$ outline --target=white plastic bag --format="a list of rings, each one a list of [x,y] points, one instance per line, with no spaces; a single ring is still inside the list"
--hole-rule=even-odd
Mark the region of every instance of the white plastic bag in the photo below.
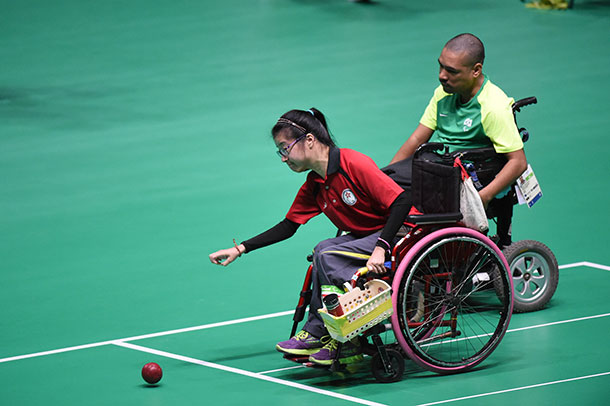
[[[471,228],[483,233],[487,232],[489,228],[488,222],[482,201],[476,189],[473,184],[472,179],[469,177],[462,182],[460,190],[460,210],[463,216],[462,220],[466,227]]]

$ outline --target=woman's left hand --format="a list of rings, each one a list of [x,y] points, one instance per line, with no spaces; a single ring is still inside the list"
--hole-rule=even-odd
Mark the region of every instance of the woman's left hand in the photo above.
[[[369,259],[366,265],[369,271],[370,272],[379,275],[386,274],[387,270],[384,265],[385,261],[385,250],[381,247],[377,246],[374,250]]]

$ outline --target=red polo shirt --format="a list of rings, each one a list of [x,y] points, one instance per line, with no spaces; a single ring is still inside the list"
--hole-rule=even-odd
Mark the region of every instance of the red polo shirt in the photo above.
[[[350,149],[341,149],[332,146],[329,152],[329,160],[326,179],[322,178],[312,170],[308,175],[306,181],[300,189],[286,217],[287,219],[300,224],[304,224],[309,220],[322,212],[341,230],[364,236],[382,229],[386,223],[389,213],[389,207],[404,190],[379,169],[372,159],[365,155]]]

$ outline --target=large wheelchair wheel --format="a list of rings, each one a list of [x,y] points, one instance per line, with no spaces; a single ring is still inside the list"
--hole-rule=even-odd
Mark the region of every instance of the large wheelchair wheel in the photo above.
[[[519,313],[536,311],[542,309],[550,300],[557,288],[559,276],[559,270],[557,261],[553,253],[546,245],[534,240],[523,240],[514,243],[504,249],[503,252],[509,265],[514,287],[514,311]],[[502,289],[495,285],[498,294],[502,295]]]
[[[394,313],[392,317],[392,326],[398,342],[410,358],[424,368],[440,373],[452,373],[464,371],[477,365],[490,355],[500,342],[508,327],[512,312],[513,291],[507,263],[498,247],[489,239],[476,231],[459,227],[438,230],[423,238],[411,248],[398,267],[393,282],[393,297]],[[502,294],[498,295],[494,287],[501,287]]]

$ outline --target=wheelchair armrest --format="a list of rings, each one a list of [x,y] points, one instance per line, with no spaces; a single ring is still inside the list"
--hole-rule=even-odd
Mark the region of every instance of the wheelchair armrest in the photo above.
[[[413,155],[413,159],[415,160],[419,158],[419,156],[425,153],[430,153],[441,152],[445,150],[445,146],[443,143],[433,142],[428,142],[430,143],[425,143],[419,146],[416,150]]]
[[[427,224],[450,223],[454,223],[460,221],[462,218],[462,214],[459,212],[455,213],[431,214],[411,215],[407,216],[407,221],[413,224]]]
[[[494,147],[486,147],[482,148],[476,148],[456,151],[452,155],[459,157],[463,161],[482,161],[487,160],[493,158],[502,157],[495,151]]]

